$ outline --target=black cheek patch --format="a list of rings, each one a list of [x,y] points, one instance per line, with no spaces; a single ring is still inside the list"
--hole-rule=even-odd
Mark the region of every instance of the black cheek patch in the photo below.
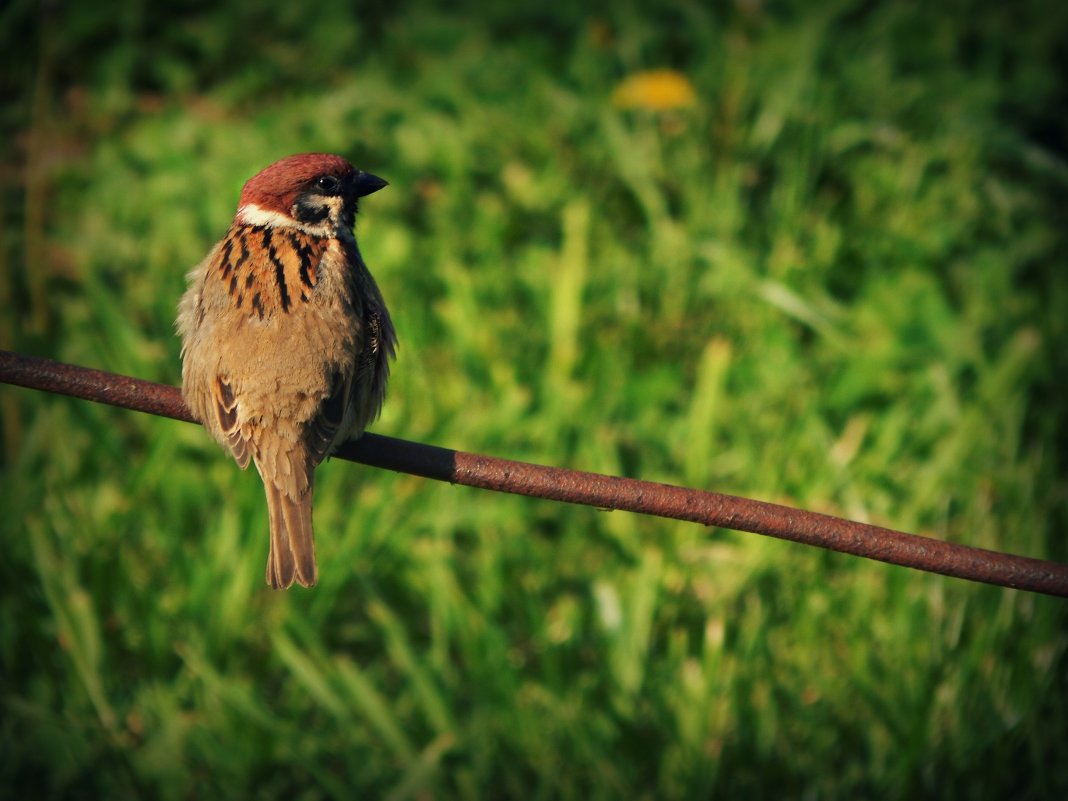
[[[313,198],[301,197],[294,205],[293,210],[293,214],[296,220],[303,223],[317,223],[326,219],[329,213],[329,208],[327,205],[317,202]]]

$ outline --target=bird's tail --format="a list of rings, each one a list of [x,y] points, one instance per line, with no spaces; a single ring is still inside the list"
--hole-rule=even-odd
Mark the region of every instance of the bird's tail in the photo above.
[[[304,492],[289,493],[269,479],[264,481],[269,514],[270,536],[270,548],[266,571],[266,581],[273,589],[288,589],[295,581],[305,587],[313,586],[317,581],[317,571],[312,524],[312,488],[309,482]]]

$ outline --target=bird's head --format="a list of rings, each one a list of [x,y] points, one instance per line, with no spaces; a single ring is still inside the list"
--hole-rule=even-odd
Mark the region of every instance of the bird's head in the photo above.
[[[331,236],[351,232],[359,198],[377,191],[388,184],[385,180],[357,169],[342,157],[328,154],[310,153],[290,156],[274,163],[251,178],[245,185],[240,196],[237,215],[238,221],[251,225],[298,228],[315,236]]]

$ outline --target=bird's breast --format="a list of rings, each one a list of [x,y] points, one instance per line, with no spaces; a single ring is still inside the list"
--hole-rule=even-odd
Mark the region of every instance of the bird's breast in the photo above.
[[[298,229],[236,225],[227,233],[210,277],[219,282],[233,310],[246,313],[250,320],[266,321],[291,314],[316,296],[322,277],[322,264],[333,240],[308,234]]]

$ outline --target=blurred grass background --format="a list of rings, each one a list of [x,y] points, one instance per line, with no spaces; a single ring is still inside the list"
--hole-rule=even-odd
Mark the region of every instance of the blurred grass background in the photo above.
[[[0,347],[177,384],[181,370],[172,323],[186,272],[226,230],[243,180],[281,155],[308,150],[337,151],[392,183],[364,203],[356,232],[394,313],[402,345],[379,432],[474,451],[745,494],[1034,557],[1068,560],[1066,477],[1068,254],[1068,7],[1044,2],[868,2],[598,3],[537,10],[469,3],[168,4],[123,0],[107,6],[12,0],[1,8]],[[479,492],[332,461],[319,469],[315,512],[322,582],[313,592],[270,593],[262,583],[267,520],[260,486],[193,426],[1,386],[0,788],[5,796],[43,798],[1068,798],[1068,607],[1059,600],[950,580],[747,535]]]

